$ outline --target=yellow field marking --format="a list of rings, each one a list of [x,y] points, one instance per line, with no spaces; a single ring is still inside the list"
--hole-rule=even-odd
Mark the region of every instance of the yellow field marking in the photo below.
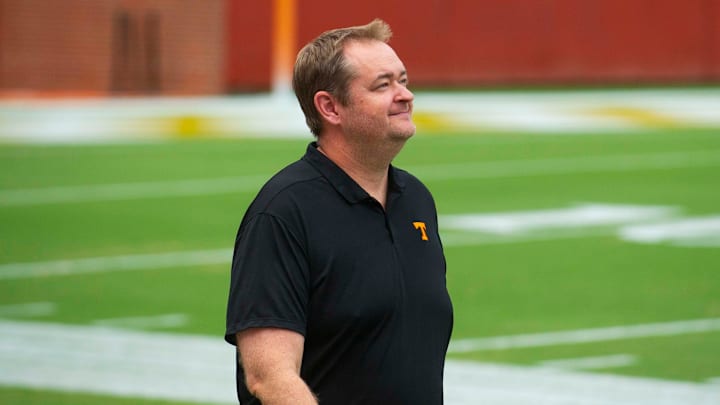
[[[181,116],[174,119],[173,124],[176,133],[183,138],[196,137],[204,134],[207,129],[207,119],[203,117],[199,116],[185,115],[187,116]]]
[[[586,111],[591,115],[597,116],[602,118],[619,119],[630,123],[634,125],[638,125],[643,127],[658,128],[675,128],[688,125],[673,117],[645,108],[614,106],[607,106]]]
[[[438,132],[447,131],[460,132],[467,131],[476,133],[484,129],[479,125],[463,125],[443,114],[424,112],[413,112],[413,121],[419,130],[431,132]]]

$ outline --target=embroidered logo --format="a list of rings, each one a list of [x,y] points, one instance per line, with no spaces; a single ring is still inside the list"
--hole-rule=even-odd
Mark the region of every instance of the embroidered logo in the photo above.
[[[426,224],[423,222],[413,222],[413,225],[416,230],[420,230],[421,232],[421,240],[427,241],[429,240],[426,231]]]

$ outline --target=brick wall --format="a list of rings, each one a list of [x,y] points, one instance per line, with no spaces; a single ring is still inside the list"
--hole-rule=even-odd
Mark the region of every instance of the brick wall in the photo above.
[[[224,71],[225,33],[224,16],[225,0],[0,0],[0,91],[13,93],[39,90],[52,93],[129,94],[195,94],[218,93],[224,91]]]

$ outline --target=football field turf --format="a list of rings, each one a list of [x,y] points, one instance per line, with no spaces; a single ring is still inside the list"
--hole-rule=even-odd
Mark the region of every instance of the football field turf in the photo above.
[[[416,135],[394,162],[422,179],[435,195],[448,264],[447,279],[455,310],[455,325],[449,358],[718,385],[720,374],[720,135],[714,130],[687,129],[603,134],[444,133]],[[222,338],[229,276],[229,260],[237,226],[256,191],[270,175],[301,156],[309,139],[227,139],[79,145],[0,145],[0,319],[6,327],[14,322],[92,326]],[[21,387],[0,380],[0,404],[148,404],[156,402],[86,393],[59,393],[43,386]],[[13,374],[13,363],[4,363],[2,373]],[[11,359],[12,348],[4,347],[4,360]]]

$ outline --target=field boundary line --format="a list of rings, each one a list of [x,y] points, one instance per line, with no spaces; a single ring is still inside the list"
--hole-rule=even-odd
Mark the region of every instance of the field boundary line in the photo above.
[[[633,365],[637,363],[637,356],[629,354],[614,354],[612,355],[556,359],[543,361],[539,363],[540,366],[554,369],[575,370],[591,370],[624,367]]]
[[[595,342],[657,337],[720,331],[720,318],[701,319],[677,321],[584,329],[539,333],[464,339],[452,340],[447,353],[462,353],[482,351],[502,350],[563,345],[579,344]]]
[[[656,170],[692,167],[720,166],[720,150],[699,150],[695,151],[580,157],[569,157],[546,159],[527,159],[484,162],[472,162],[409,166],[405,168],[424,181],[439,181],[459,179],[468,179],[520,177],[575,173],[602,172],[617,172],[637,170]],[[270,174],[201,179],[70,186],[39,188],[0,190],[0,206],[18,206],[41,205],[175,197],[182,197],[257,191],[270,178]]]

